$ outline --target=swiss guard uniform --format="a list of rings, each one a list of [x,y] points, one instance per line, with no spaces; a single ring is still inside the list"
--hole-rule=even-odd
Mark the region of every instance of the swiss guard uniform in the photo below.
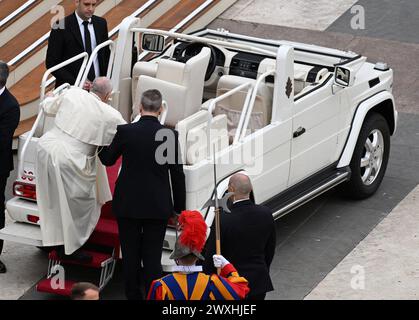
[[[249,291],[247,280],[239,275],[236,269],[223,257],[219,255],[214,255],[214,265],[221,268],[220,275],[208,275],[202,272],[202,266],[191,266],[179,265],[175,268],[175,272],[157,280],[153,281],[148,294],[147,300],[237,300],[244,299]],[[181,234],[176,243],[175,249],[171,255],[171,259],[178,260],[186,256],[193,254],[199,259],[204,260],[201,252],[205,243],[207,226],[200,213],[196,211],[183,211],[179,219]]]

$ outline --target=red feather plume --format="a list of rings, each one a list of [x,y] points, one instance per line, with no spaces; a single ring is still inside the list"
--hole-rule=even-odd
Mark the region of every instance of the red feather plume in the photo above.
[[[180,216],[178,221],[182,230],[179,239],[180,243],[184,246],[190,248],[191,251],[195,251],[200,252],[202,251],[206,241],[207,226],[200,212],[196,211],[183,211]]]

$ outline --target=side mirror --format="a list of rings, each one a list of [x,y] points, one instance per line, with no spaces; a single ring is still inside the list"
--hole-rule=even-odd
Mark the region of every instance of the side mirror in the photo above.
[[[152,52],[160,53],[164,51],[165,40],[164,36],[160,35],[152,34],[143,34],[142,39],[142,50]]]
[[[347,87],[352,86],[355,80],[354,71],[349,68],[340,67],[336,67],[335,70],[335,77],[334,81],[336,85],[343,87]]]

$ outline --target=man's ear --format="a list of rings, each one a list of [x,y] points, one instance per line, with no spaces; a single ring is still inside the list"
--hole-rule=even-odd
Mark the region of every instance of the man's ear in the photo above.
[[[105,100],[106,98],[105,102],[110,102],[110,100],[112,96],[112,92],[110,92],[106,95]]]

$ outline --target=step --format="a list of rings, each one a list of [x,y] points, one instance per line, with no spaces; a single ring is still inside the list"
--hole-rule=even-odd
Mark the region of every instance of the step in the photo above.
[[[62,0],[50,0],[46,1],[40,0],[28,0],[24,6],[20,7],[18,11],[15,12],[0,23],[0,47],[4,45],[14,38],[19,34],[29,27],[36,21],[48,12],[49,12],[53,6],[58,4]]]
[[[21,107],[36,101],[39,99],[41,81],[46,70],[45,63],[43,62],[37,66],[27,75],[10,88],[11,93],[16,97]],[[112,9],[103,16],[108,20],[108,27],[109,31],[118,25],[124,17],[130,15],[147,2],[147,0],[124,0],[117,6]],[[141,15],[143,16],[149,12],[148,10]],[[0,57],[1,55],[1,47],[0,49]]]
[[[113,248],[117,251],[119,251],[120,241],[119,243],[119,238],[118,225],[116,220],[112,219],[107,219],[101,218],[98,223],[94,231],[90,237],[88,243],[101,245]]]
[[[70,297],[73,285],[76,283],[75,281],[65,280],[64,288],[60,289],[53,289],[52,286],[51,279],[42,279],[36,286],[36,291],[46,293],[53,294],[62,296],[66,296]]]
[[[59,258],[57,253],[55,249],[49,253],[49,259],[52,260],[57,261],[61,261],[62,266],[63,265],[75,265],[80,266],[97,269],[101,269],[103,265],[107,260],[112,259],[113,259],[111,254],[102,253],[91,251],[86,250],[82,250],[82,252],[89,254],[92,256],[92,261],[89,263],[82,263],[74,260],[66,259],[63,260]]]
[[[328,167],[316,174],[298,183],[286,191],[278,195],[262,204],[272,209],[274,219],[279,219],[312,199],[340,184],[350,179],[351,172],[349,167],[345,167],[336,169],[336,164]]]
[[[49,11],[15,37],[8,42],[0,48],[0,55],[4,61],[10,61],[44,35],[50,31],[50,22],[53,16]],[[63,0],[58,4],[64,7],[65,12],[72,12],[74,8],[74,0]],[[13,70],[26,59],[30,56],[36,52],[33,52],[27,56],[23,59],[17,63],[11,66],[11,70]]]
[[[27,2],[27,0],[5,0],[1,1],[0,2],[0,21],[7,17],[21,6]]]
[[[6,1],[0,2],[0,33],[6,30],[10,26],[17,21],[31,10],[40,4],[43,0],[35,0],[30,3],[25,7],[23,7],[29,1],[25,0],[17,0],[13,1]],[[8,9],[12,11],[3,11],[1,7],[3,3],[7,4],[9,7]],[[22,7],[22,11],[16,13],[13,17],[9,18],[10,15],[15,13],[15,11],[21,8]],[[7,22],[3,22],[3,19],[7,19],[9,20]]]
[[[163,18],[158,20],[149,27],[155,29],[169,30],[173,28],[195,10],[201,6],[207,0],[183,0],[176,5],[168,12],[167,12]],[[179,31],[181,31],[186,27],[182,27]]]
[[[13,139],[16,139],[21,135],[31,130],[36,120],[37,116],[35,116],[33,117],[20,122],[19,125],[15,131],[13,137]]]

